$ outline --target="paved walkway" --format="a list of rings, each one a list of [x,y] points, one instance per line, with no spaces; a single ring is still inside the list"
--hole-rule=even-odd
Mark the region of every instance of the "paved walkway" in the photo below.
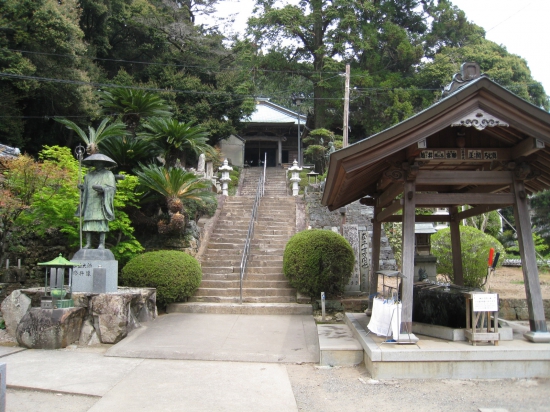
[[[312,316],[180,314],[164,315],[133,332],[124,340],[106,350],[107,346],[84,348],[70,348],[52,351],[0,347],[0,362],[7,362],[7,385],[12,388],[42,390],[64,395],[55,395],[8,391],[7,399],[8,411],[27,410],[31,397],[36,396],[41,405],[35,409],[43,412],[64,410],[79,411],[239,411],[297,411],[296,403],[284,363],[316,363],[320,360],[316,326]],[[63,402],[82,403],[81,409],[59,409]]]

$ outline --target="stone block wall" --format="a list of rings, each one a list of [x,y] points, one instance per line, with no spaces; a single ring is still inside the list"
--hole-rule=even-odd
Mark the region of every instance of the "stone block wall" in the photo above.
[[[521,321],[529,320],[529,316],[527,304],[527,299],[499,299],[499,317],[508,320],[523,320]],[[545,317],[548,321],[550,318],[550,299],[544,299],[543,302]]]

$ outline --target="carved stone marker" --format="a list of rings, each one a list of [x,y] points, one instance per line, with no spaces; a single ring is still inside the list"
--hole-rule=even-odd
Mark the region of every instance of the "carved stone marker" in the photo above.
[[[360,272],[358,259],[360,259],[359,248],[359,236],[358,225],[348,224],[343,224],[343,237],[346,238],[352,247],[355,259],[352,276],[348,284],[345,288],[345,291],[361,292]]]
[[[72,257],[71,262],[79,263],[79,265],[73,269],[73,279],[72,288],[73,292],[80,292],[101,293],[116,292],[118,287],[118,262],[111,251],[107,249],[81,249]],[[102,292],[96,292],[94,289],[94,269],[101,268],[105,270],[105,290]]]

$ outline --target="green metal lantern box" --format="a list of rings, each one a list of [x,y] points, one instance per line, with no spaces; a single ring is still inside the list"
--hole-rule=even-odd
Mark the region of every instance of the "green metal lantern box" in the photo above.
[[[38,263],[38,265],[46,267],[45,276],[45,293],[41,300],[41,309],[53,309],[74,307],[74,303],[72,297],[72,277],[73,267],[80,264],[72,262],[67,260],[60,255],[50,262]]]

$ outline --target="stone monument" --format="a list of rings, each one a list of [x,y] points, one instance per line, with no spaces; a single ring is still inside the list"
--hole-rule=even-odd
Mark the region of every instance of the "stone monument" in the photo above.
[[[203,153],[201,153],[199,157],[198,163],[197,170],[196,174],[201,177],[205,177],[206,173],[205,168],[205,154]]]
[[[73,292],[92,292],[97,293],[116,292],[118,287],[118,262],[111,251],[105,248],[105,236],[109,229],[108,222],[114,220],[114,197],[116,190],[116,179],[113,173],[106,168],[116,166],[116,162],[102,154],[93,154],[82,161],[82,163],[88,164],[94,168],[85,177],[83,183],[78,185],[81,191],[81,201],[77,212],[81,220],[81,230],[86,239],[86,243],[73,257],[71,261],[79,264],[73,269]],[[96,250],[92,248],[92,233],[99,233],[99,244]],[[99,278],[94,280],[94,276]]]

